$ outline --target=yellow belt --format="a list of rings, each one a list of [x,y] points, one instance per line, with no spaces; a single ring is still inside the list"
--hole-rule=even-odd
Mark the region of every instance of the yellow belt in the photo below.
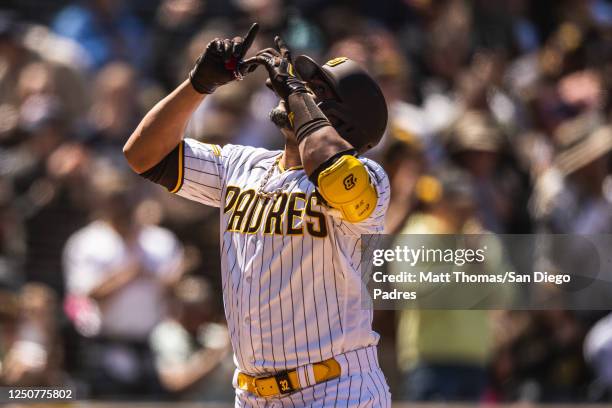
[[[341,368],[339,363],[333,358],[321,362],[312,364],[312,368],[314,373],[314,383],[300,384],[298,373],[298,369],[283,372],[273,376],[263,377],[256,377],[240,372],[237,377],[237,387],[242,390],[247,391],[260,397],[272,397],[290,393],[339,377],[341,373]],[[304,374],[305,382],[308,382],[308,376]]]

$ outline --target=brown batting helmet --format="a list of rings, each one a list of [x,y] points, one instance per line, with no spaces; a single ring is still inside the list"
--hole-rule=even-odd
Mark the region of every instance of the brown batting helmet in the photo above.
[[[306,82],[317,97],[318,105],[340,135],[362,153],[372,148],[381,140],[386,128],[388,115],[386,102],[381,90],[372,77],[356,62],[344,57],[334,58],[321,66],[308,56],[300,55],[294,60],[294,67],[299,77]]]

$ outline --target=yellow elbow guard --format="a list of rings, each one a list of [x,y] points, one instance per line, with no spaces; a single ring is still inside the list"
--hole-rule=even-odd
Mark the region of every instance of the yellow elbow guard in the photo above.
[[[359,222],[367,219],[376,207],[377,199],[376,191],[374,187],[370,182],[370,177],[363,163],[353,156],[349,155],[343,155],[329,167],[321,172],[318,177],[318,191],[328,204],[342,213],[344,219],[350,222]]]

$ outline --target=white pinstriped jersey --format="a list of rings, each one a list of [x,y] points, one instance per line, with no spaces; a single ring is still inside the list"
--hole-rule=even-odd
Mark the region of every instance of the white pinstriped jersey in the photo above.
[[[361,234],[381,233],[390,193],[388,178],[380,166],[371,160],[361,158],[379,195],[377,205],[371,216],[363,222],[351,224],[341,219],[321,203],[313,185],[301,168],[281,170],[277,165],[264,190],[273,191],[282,188],[283,193],[273,200],[258,196],[256,192],[263,178],[282,152],[236,145],[217,146],[186,139],[181,146],[183,171],[174,192],[189,199],[220,208],[220,228],[223,299],[237,366],[241,371],[256,376],[265,375],[328,359],[341,353],[377,344],[379,336],[371,329],[372,312],[361,305],[362,280],[360,274]]]

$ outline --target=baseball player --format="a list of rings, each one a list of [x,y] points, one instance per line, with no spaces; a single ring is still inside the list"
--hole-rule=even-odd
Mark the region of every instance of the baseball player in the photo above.
[[[236,392],[235,407],[390,407],[390,393],[378,363],[376,347],[379,336],[372,329],[372,311],[362,306],[360,268],[361,234],[381,233],[390,192],[388,178],[379,165],[358,155],[379,142],[386,126],[387,114],[385,99],[375,82],[354,61],[339,57],[321,66],[306,56],[299,56],[292,65],[289,50],[278,37],[275,48],[264,49],[248,60],[243,60],[258,30],[255,23],[244,38],[216,39],[209,43],[185,82],[156,105],[144,118],[123,148],[133,171],[185,198],[219,208],[223,299],[237,368],[233,381]],[[268,85],[281,99],[270,116],[286,139],[284,152],[237,145],[218,146],[183,138],[184,129],[194,109],[217,88],[250,72],[262,64],[270,74]]]

